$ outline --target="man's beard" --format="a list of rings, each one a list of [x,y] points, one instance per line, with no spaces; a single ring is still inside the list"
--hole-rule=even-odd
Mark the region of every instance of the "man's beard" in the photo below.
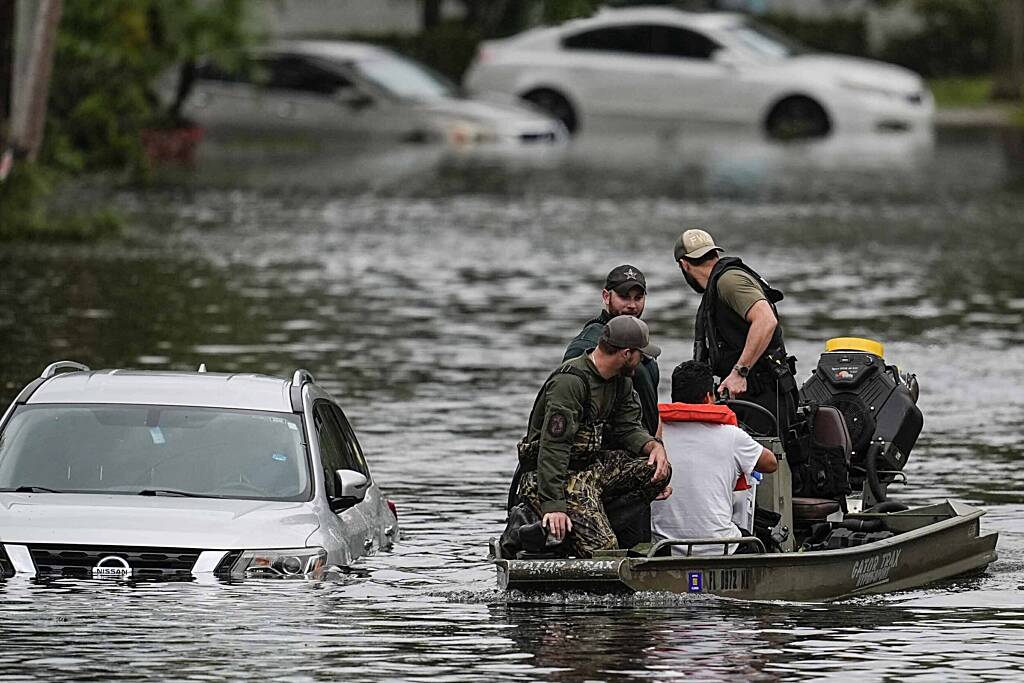
[[[701,286],[697,281],[697,280],[684,270],[682,270],[684,278],[689,286],[697,293],[702,294],[705,292],[705,287]]]
[[[620,308],[615,306],[614,302],[610,302],[608,307],[609,309],[609,313],[611,317],[617,317],[621,315],[632,315],[637,318],[641,318],[643,311],[643,307],[640,307],[638,311],[634,314],[626,313],[625,307]]]
[[[622,367],[618,372],[619,376],[626,377],[633,377],[635,374],[636,366],[631,366],[627,364]]]

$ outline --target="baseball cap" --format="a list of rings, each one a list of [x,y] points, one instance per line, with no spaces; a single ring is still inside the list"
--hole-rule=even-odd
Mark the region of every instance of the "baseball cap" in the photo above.
[[[611,319],[605,326],[601,338],[614,347],[625,349],[636,349],[649,358],[657,358],[661,352],[660,348],[650,343],[649,334],[649,329],[646,323],[639,319],[628,315],[621,315]]]
[[[683,258],[697,259],[703,256],[712,250],[724,251],[716,245],[711,235],[707,232],[701,229],[690,229],[683,232],[677,240],[674,249],[674,255],[676,262]]]
[[[614,290],[620,294],[625,294],[631,288],[638,286],[646,293],[646,282],[645,277],[640,270],[627,264],[618,266],[610,271],[607,276],[604,289],[609,290]]]

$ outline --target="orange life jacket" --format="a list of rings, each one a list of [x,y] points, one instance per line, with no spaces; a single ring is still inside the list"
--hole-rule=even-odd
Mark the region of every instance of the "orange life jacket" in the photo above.
[[[712,404],[664,403],[659,403],[658,407],[660,416],[663,422],[699,422],[738,426],[736,415],[731,409],[724,405]],[[734,490],[738,491],[747,490],[751,488],[744,474],[740,474],[736,483]]]
[[[728,406],[713,404],[663,403],[659,403],[658,407],[662,422],[702,422],[716,424],[723,424],[737,426],[737,419],[735,414]]]

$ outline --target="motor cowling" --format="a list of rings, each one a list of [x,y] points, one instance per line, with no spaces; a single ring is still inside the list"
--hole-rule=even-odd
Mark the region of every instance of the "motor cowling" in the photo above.
[[[834,406],[844,415],[852,443],[851,460],[851,483],[855,488],[863,484],[869,468],[878,471],[880,479],[886,482],[892,481],[892,473],[903,469],[923,427],[923,416],[916,403],[919,389],[915,375],[901,374],[896,366],[885,364],[882,344],[869,340],[853,338],[836,338],[828,341],[812,375],[801,388],[802,400],[816,404]]]

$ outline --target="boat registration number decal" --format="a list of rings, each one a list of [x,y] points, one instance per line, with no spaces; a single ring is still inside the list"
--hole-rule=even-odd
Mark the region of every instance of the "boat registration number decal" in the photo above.
[[[707,572],[707,587],[709,591],[719,591],[723,592],[744,590],[748,590],[752,588],[753,581],[752,577],[753,573],[751,569],[730,569],[714,570]]]
[[[891,570],[898,565],[902,549],[898,548],[887,552],[860,560],[854,563],[851,574],[852,579],[856,582],[857,587],[882,583],[888,580]]]

